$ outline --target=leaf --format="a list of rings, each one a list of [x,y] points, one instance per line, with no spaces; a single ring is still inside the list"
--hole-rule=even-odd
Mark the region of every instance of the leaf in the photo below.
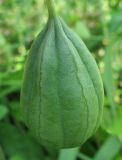
[[[6,106],[2,105],[0,105],[0,120],[1,120],[5,117],[8,112],[8,110]]]
[[[117,138],[119,137],[114,136],[110,136],[100,149],[96,154],[94,158],[92,159],[95,160],[113,160],[116,155],[117,155],[121,148],[122,144],[122,142]]]
[[[80,22],[82,21],[77,21],[77,24],[76,22],[74,29],[75,27],[75,30],[81,38],[85,39],[89,39],[91,35],[91,34],[88,28],[85,24],[86,23]]]
[[[12,92],[19,90],[20,90],[20,86],[16,86],[12,85],[14,86],[10,86],[2,90],[1,90],[0,94],[0,98],[1,98]]]
[[[18,121],[24,120],[22,119],[22,115],[21,111],[20,102],[18,101],[14,101],[9,104],[10,112],[9,110],[10,115],[16,119]]]
[[[103,125],[102,125],[105,130],[109,133],[120,136],[122,135],[122,107],[120,106],[117,111],[118,115],[114,121],[110,120],[112,119],[109,109],[105,108],[104,111],[104,121]]]
[[[0,86],[1,88],[0,97],[3,97],[8,94],[12,92],[13,91],[20,90],[21,86],[22,72],[22,70],[12,73],[7,73],[9,72],[5,73],[0,73]]]
[[[109,26],[111,32],[114,33],[115,29],[116,31],[116,35],[119,31],[120,32],[122,33],[122,26],[121,28],[122,20],[122,10],[117,10],[119,11],[114,12],[116,11],[112,11],[112,16]]]
[[[23,157],[23,160],[38,160],[42,159],[44,160],[44,156],[42,150],[41,151],[41,146],[37,143],[36,143],[34,139],[33,139],[27,134],[23,133],[19,130],[13,126],[9,124],[5,123],[0,123],[0,143],[2,146],[6,155],[9,157],[12,157],[16,155],[21,155],[19,156]]]
[[[112,39],[109,45],[106,50],[106,53],[104,59],[105,67],[105,71],[103,76],[104,84],[106,90],[107,96],[109,103],[109,108],[104,108],[104,116],[102,126],[107,132],[117,135],[121,135],[122,133],[122,118],[121,108],[119,109],[116,105],[115,101],[114,100],[115,94],[116,88],[117,90],[115,79],[113,78],[114,74],[114,72],[112,66],[117,53],[115,50],[116,38]]]
[[[113,98],[115,94],[115,82],[113,78],[113,72],[112,65],[113,55],[112,48],[112,44],[106,49],[106,53],[104,59],[105,69],[103,77],[104,83],[104,84],[108,98],[111,108],[111,111],[113,115],[114,117],[116,113],[116,106],[114,100],[114,98]]]
[[[17,155],[12,156],[10,159],[11,160],[27,160],[22,156],[17,154]]]
[[[86,154],[81,153],[77,156],[83,160],[92,160],[92,159],[85,155]]]
[[[2,149],[0,145],[0,160],[5,160],[5,157]]]
[[[76,160],[76,156],[77,158],[79,148],[74,148],[72,149],[62,149],[60,152],[59,159],[57,160]]]

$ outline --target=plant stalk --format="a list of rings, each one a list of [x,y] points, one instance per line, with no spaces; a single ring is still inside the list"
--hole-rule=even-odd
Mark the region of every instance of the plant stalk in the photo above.
[[[45,0],[46,5],[48,9],[49,18],[54,18],[56,15],[55,9],[54,2],[53,0]]]

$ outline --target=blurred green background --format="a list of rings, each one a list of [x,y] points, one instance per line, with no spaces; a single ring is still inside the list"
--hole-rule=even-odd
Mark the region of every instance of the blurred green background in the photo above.
[[[122,160],[122,0],[67,0],[55,0],[57,11],[63,18],[68,25],[81,37],[95,58],[99,67],[103,80],[105,91],[105,97],[103,121],[101,126],[94,136],[79,148],[56,151],[44,147],[36,142],[26,130],[21,118],[20,109],[20,93],[24,63],[30,47],[34,39],[44,26],[47,20],[47,11],[43,0],[0,0],[0,160]]]

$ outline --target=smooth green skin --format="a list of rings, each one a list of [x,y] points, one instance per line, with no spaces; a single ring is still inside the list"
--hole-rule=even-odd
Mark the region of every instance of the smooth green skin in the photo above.
[[[89,52],[82,40],[73,33],[59,17],[54,17],[49,19],[48,23],[42,32],[39,34],[31,48],[26,63],[23,84],[21,94],[21,104],[23,113],[23,117],[26,124],[32,133],[38,140],[42,144],[47,147],[62,148],[70,148],[78,146],[85,142],[87,139],[93,135],[99,126],[102,118],[103,102],[104,93],[103,92],[103,87],[100,75],[95,60]]]

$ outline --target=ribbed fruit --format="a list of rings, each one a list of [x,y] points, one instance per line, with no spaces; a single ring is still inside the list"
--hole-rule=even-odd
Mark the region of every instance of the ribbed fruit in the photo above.
[[[103,104],[103,87],[102,82],[98,68],[94,59],[81,39],[74,33],[70,30],[68,26],[64,23],[62,19],[56,15],[53,11],[52,4],[51,0],[47,0],[47,3],[49,11],[49,17],[48,22],[44,29],[38,36],[34,42],[30,50],[25,67],[24,77],[22,89],[21,94],[21,104],[23,112],[23,117],[26,124],[32,133],[38,140],[42,144],[47,147],[64,148],[69,148],[79,146],[95,133],[100,124],[102,116]]]

